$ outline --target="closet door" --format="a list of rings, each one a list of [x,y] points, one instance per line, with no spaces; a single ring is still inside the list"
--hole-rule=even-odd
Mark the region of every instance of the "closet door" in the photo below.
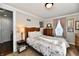
[[[2,19],[2,42],[6,42],[11,41],[11,36],[12,24],[11,25],[12,21],[9,16],[5,16],[7,17],[3,16]]]
[[[1,52],[2,48],[1,49],[2,45],[1,42],[2,44],[2,27],[1,29],[2,25],[1,27],[2,23],[1,11],[0,14],[0,54],[1,56]]]
[[[1,18],[2,20],[1,16],[1,12],[0,15],[0,44],[1,42],[2,35],[1,32],[2,34],[1,27],[1,22],[2,24],[1,20],[2,22]]]
[[[11,52],[12,52],[13,48],[11,47],[13,47],[12,43],[13,43],[11,40],[11,36],[13,28],[13,16],[12,18],[13,14],[12,12],[7,10],[2,9],[1,8],[2,12],[0,12],[0,55],[5,55]]]

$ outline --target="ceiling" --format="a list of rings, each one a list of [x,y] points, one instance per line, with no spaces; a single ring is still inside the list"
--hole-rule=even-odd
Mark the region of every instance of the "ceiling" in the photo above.
[[[44,3],[7,3],[7,4],[16,8],[24,11],[27,12],[31,13],[38,16],[46,19],[47,18],[56,17],[70,14],[79,12],[79,4],[77,3],[54,3],[54,4],[51,9],[48,9],[46,8]]]

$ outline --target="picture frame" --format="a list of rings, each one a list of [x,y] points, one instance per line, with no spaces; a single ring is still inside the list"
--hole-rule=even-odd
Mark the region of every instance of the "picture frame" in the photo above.
[[[75,30],[79,30],[79,21],[75,21]]]
[[[70,32],[74,32],[74,18],[69,18],[71,19],[67,19],[67,31]]]
[[[43,28],[44,26],[44,25],[42,21],[39,22],[40,28]]]
[[[27,21],[31,22],[31,19],[28,18]]]

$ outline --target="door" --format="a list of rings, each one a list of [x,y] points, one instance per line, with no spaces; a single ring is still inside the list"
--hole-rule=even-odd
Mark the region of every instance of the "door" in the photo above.
[[[10,16],[10,15],[7,14],[7,16],[2,16],[2,42],[12,41],[11,40],[11,32],[13,28],[12,27],[12,20]]]
[[[3,9],[2,10],[4,11],[0,13],[0,48],[1,46],[0,51],[0,55],[7,55],[7,54],[12,52],[13,51],[12,47],[13,47],[12,43],[13,44],[12,38],[13,24],[13,13],[10,11]]]
[[[0,14],[0,44],[1,42],[1,12]]]
[[[2,32],[1,31],[1,22],[2,24],[1,20],[2,22],[1,17],[1,11],[0,14],[0,47],[3,46],[1,44],[2,33],[1,35]],[[0,48],[0,56],[1,54],[1,50],[3,49]]]

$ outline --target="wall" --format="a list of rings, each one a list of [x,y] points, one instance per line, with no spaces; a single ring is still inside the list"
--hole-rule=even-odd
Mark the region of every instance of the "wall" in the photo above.
[[[77,18],[74,20],[79,21],[79,14],[75,16]],[[79,31],[79,30],[76,30],[75,33],[78,33]]]
[[[67,19],[69,19],[69,18],[74,18],[74,22],[76,21],[79,21],[79,14],[78,13],[75,13],[76,14],[64,15],[64,16],[54,17],[54,18],[49,18],[49,19],[47,19],[44,21],[44,29],[46,27],[47,23],[51,23],[53,27],[55,27],[53,26],[53,19],[60,19],[60,18],[66,17],[66,24],[67,24]],[[74,26],[74,30],[75,30],[74,32],[67,32],[67,27],[66,27],[66,32],[67,32],[66,39],[70,44],[75,44],[75,34],[76,32],[79,32],[78,30],[75,30],[75,26]],[[74,24],[75,25],[75,23]],[[67,26],[67,25],[66,26]]]
[[[30,16],[31,15],[21,13],[17,11],[16,14],[16,29],[18,30],[21,28],[28,27],[35,27],[39,28],[40,27],[39,24],[40,21],[44,21],[42,19]],[[17,40],[21,40],[21,33],[18,33],[17,31]],[[27,21],[27,19],[30,19],[30,21]],[[19,29],[18,29],[18,28],[19,28]]]
[[[44,22],[44,28],[46,28],[47,24],[50,23],[51,23],[53,27],[53,22],[52,18],[48,19],[45,19]]]
[[[39,21],[41,21],[41,19],[32,17],[19,12],[16,12],[16,17],[17,21],[16,19],[17,24],[16,22],[17,26],[21,26],[30,27],[41,27],[39,25]],[[27,19],[30,19],[30,21],[27,21]]]

